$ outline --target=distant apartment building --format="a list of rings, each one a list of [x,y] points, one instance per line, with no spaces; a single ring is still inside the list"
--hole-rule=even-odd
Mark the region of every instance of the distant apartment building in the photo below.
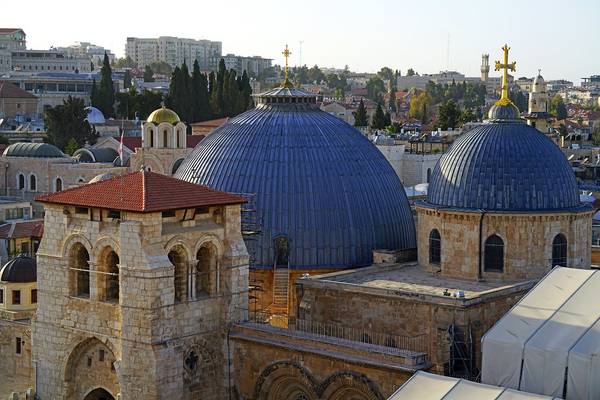
[[[144,38],[128,37],[126,44],[126,56],[128,56],[138,64],[138,67],[143,68],[147,65],[160,61],[165,62],[173,67],[181,65],[185,61],[190,67],[197,59],[201,70],[207,71],[217,69],[219,61],[222,55],[222,43],[215,41],[190,39],[165,36],[155,38]]]
[[[59,47],[55,49],[62,52],[69,57],[86,58],[93,62],[96,65],[100,65],[104,58],[104,54],[106,53],[111,63],[115,60],[115,56],[109,49],[105,49],[104,47],[93,44],[89,42],[77,42],[71,46],[65,47]]]
[[[0,28],[0,49],[3,49],[11,51],[16,50],[26,50],[26,37],[25,33],[22,29],[18,28]]]
[[[63,52],[55,49],[49,50],[20,50],[11,52],[11,58],[12,70],[33,72],[37,71],[76,72],[90,72],[90,59],[86,57],[73,56],[69,56]]]
[[[573,87],[573,82],[566,80],[562,79],[560,80],[551,80],[546,82],[547,84],[547,90],[552,92],[564,90],[569,89]]]
[[[266,69],[271,68],[272,64],[272,59],[263,58],[259,56],[245,57],[232,54],[228,54],[222,57],[224,60],[226,68],[235,70],[239,75],[246,71],[250,77],[257,77]]]
[[[582,81],[581,87],[585,89],[600,89],[600,75],[593,75],[591,76],[586,78],[582,78],[583,82]]]

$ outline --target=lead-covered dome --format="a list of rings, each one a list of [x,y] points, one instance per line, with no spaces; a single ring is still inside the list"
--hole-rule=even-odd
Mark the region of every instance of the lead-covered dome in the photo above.
[[[521,121],[512,119],[496,119],[480,126],[459,137],[446,154],[441,157],[432,174],[426,202],[433,206],[496,211],[539,211],[562,210],[581,207],[577,183],[570,165],[559,148],[542,133]]]
[[[177,170],[176,177],[217,189],[236,193],[255,194],[256,210],[261,232],[256,238],[255,267],[272,267],[274,263],[274,239],[284,236],[289,240],[289,266],[297,269],[354,267],[371,264],[373,249],[403,249],[416,247],[413,218],[402,184],[391,166],[378,149],[356,129],[333,116],[318,109],[315,103],[315,96],[293,88],[285,87],[255,96],[259,106],[228,121],[200,143]]]
[[[7,262],[0,271],[0,281],[14,283],[27,283],[36,282],[37,274],[36,260],[21,253],[20,255]]]

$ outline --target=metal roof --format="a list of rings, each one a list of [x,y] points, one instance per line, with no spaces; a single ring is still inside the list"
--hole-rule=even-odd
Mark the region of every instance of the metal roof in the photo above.
[[[200,143],[178,169],[175,177],[221,190],[238,193],[255,194],[256,212],[261,225],[261,233],[256,239],[256,267],[272,267],[274,261],[273,239],[282,234],[289,238],[289,261],[292,268],[304,269],[333,267],[342,268],[369,265],[372,261],[372,250],[411,248],[416,247],[414,223],[407,198],[399,178],[381,152],[358,131],[346,123],[310,104],[288,104],[274,103],[261,105],[228,121]]]
[[[521,122],[502,122],[498,123],[486,123],[460,136],[441,158],[432,173],[428,193],[427,203],[436,206],[449,207],[461,209],[477,209],[499,211],[526,211],[559,210],[581,207],[576,179],[566,158],[557,146],[538,130]]]
[[[64,153],[54,145],[42,143],[19,142],[11,145],[6,148],[2,156],[19,157],[53,158],[60,158],[65,157]]]
[[[22,254],[6,263],[0,272],[0,281],[4,282],[23,283],[36,282],[37,274],[36,260]]]

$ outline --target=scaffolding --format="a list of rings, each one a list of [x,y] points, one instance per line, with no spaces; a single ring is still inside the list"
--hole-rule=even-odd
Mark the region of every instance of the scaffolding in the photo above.
[[[479,379],[479,372],[475,363],[475,350],[472,330],[470,325],[463,326],[455,324],[451,324],[448,328],[449,346],[449,356],[448,361],[445,366],[445,375],[453,377],[476,381]]]

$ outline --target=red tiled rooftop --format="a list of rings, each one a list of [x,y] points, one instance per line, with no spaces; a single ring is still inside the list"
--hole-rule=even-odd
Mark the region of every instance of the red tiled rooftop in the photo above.
[[[0,98],[36,98],[36,96],[24,90],[9,82],[5,81],[0,81]]]
[[[146,171],[136,172],[50,194],[37,197],[37,201],[47,203],[120,210],[145,213],[217,205],[240,204],[244,203],[245,199],[239,196],[187,182],[160,174]]]
[[[187,135],[186,144],[187,148],[193,148],[205,138],[205,135]]]
[[[200,127],[219,127],[224,124],[229,120],[229,117],[223,117],[225,118],[221,118],[205,121],[192,123],[191,125],[193,126]]]
[[[19,220],[11,222],[5,224],[0,226],[0,238],[4,239],[13,238],[22,238],[37,237],[41,238],[43,236],[44,224],[43,219],[38,219],[34,220]]]

